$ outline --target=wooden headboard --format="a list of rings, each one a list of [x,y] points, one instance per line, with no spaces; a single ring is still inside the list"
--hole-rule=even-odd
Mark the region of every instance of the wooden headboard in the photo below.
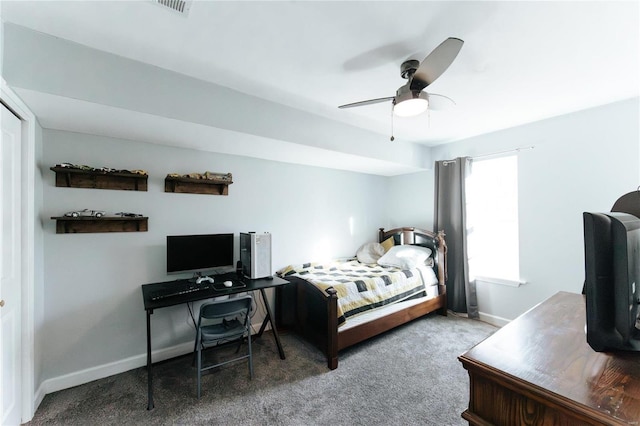
[[[431,249],[434,262],[433,268],[440,285],[445,285],[447,277],[446,268],[446,257],[447,249],[445,239],[445,235],[443,231],[434,232],[412,227],[403,227],[386,231],[382,228],[379,228],[379,234],[378,239],[380,243],[391,237],[394,239],[394,245],[420,245]]]

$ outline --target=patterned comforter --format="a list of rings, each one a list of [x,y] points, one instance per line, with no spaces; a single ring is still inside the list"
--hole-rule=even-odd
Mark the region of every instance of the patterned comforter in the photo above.
[[[431,286],[437,284],[437,279],[432,269],[426,266],[422,266],[409,270],[392,267],[384,267],[374,264],[365,264],[354,260],[345,262],[315,263],[308,263],[301,265],[291,265],[278,272],[283,277],[297,276],[313,284],[322,290],[332,287],[337,291],[338,301],[338,322],[341,326],[350,317],[384,306],[418,296],[426,296],[426,286]]]

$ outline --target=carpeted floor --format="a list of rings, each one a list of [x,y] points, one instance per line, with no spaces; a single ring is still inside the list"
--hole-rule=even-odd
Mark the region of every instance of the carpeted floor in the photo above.
[[[321,353],[294,335],[280,335],[288,359],[280,360],[272,337],[268,332],[254,344],[254,379],[250,381],[246,362],[229,365],[220,370],[214,370],[203,377],[201,400],[196,399],[195,375],[190,356],[180,357],[154,366],[155,409],[147,411],[146,368],[140,368],[46,396],[29,425],[243,425],[466,425],[460,415],[468,405],[468,375],[456,357],[493,333],[497,328],[485,323],[451,315],[444,317],[432,314],[341,352],[338,369],[330,372]]]

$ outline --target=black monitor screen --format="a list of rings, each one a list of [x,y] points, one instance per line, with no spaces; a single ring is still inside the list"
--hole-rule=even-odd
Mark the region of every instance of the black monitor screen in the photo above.
[[[177,236],[167,236],[167,273],[188,272],[199,272],[216,268],[227,267],[233,267],[234,245],[234,234],[224,234],[185,235]]]

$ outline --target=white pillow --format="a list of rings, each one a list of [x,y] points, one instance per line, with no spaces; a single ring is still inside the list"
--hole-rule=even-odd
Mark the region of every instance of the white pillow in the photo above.
[[[377,243],[366,243],[358,249],[356,255],[359,262],[367,264],[375,264],[385,253],[385,249],[381,244]]]
[[[419,265],[423,265],[427,259],[428,259],[432,252],[429,248],[411,245],[401,245],[390,248],[388,252],[377,261],[378,264],[382,266],[391,266],[406,269],[412,269]]]

